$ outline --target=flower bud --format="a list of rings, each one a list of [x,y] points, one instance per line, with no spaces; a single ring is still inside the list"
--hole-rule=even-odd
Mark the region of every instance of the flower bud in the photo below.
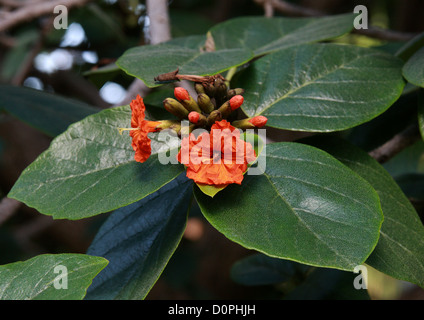
[[[223,104],[221,106],[218,110],[221,112],[223,118],[225,119],[235,110],[241,106],[244,100],[244,99],[241,95],[237,95],[227,101]]]
[[[236,95],[229,100],[231,109],[233,111],[237,109],[243,104],[244,100],[243,96],[239,95]]]
[[[173,130],[177,133],[179,133],[181,129],[181,123],[180,121],[168,120],[161,120],[157,126],[156,127],[157,131],[159,131],[167,129]]]
[[[244,89],[240,88],[234,88],[236,89],[232,89],[228,90],[227,94],[227,98],[230,99],[236,95],[243,95],[245,91]]]
[[[205,94],[205,92],[206,94],[205,89],[202,83],[195,83],[194,86],[194,88],[197,94]]]
[[[215,109],[215,107],[208,95],[207,95],[204,93],[200,93],[197,98],[197,101],[199,106],[204,112],[209,114],[210,113]]]
[[[213,125],[216,121],[221,121],[223,118],[221,112],[219,110],[215,110],[210,113],[210,114],[207,118],[207,125],[209,126]]]
[[[191,111],[195,111],[201,113],[201,111],[197,103],[190,95],[187,90],[181,87],[176,87],[174,90],[174,94],[175,96],[183,105],[189,112]]]
[[[257,117],[243,119],[241,120],[234,121],[230,124],[240,129],[251,129],[260,128],[266,125],[267,121],[267,118],[263,116],[255,116]]]
[[[266,117],[262,116],[257,116],[250,119],[249,122],[255,126],[255,127],[260,128],[266,125],[268,119]]]
[[[207,120],[205,116],[195,111],[193,111],[189,113],[188,118],[190,122],[197,125],[198,126],[202,126],[206,124]]]
[[[223,80],[218,78],[219,79],[216,79],[214,83],[215,91],[215,98],[219,100],[220,99],[224,99],[227,95],[228,88]]]
[[[163,101],[164,107],[166,110],[180,119],[186,119],[189,113],[187,109],[179,102],[176,100],[172,98],[167,98]]]
[[[202,84],[205,92],[209,97],[214,97],[215,95],[215,88],[213,84],[209,82],[206,82]]]
[[[190,96],[187,90],[181,87],[176,87],[174,90],[174,94],[175,96],[179,101],[188,100],[190,99]]]

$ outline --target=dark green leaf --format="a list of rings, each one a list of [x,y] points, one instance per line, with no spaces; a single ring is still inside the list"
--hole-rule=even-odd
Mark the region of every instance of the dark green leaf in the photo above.
[[[111,215],[101,228],[87,252],[89,254],[102,256],[108,259],[109,265],[94,281],[87,295],[87,299],[144,299],[147,294],[157,280],[180,241],[185,228],[188,210],[192,193],[192,181],[187,179],[184,174],[153,194],[134,204],[117,210]]]
[[[70,124],[81,120],[87,116],[97,112],[100,110],[78,101],[62,97],[61,96],[23,87],[18,87],[7,85],[0,85],[0,107],[2,107],[8,112],[23,121],[51,136],[55,136],[65,131]]]
[[[182,165],[163,165],[158,157],[160,152],[165,152],[169,147],[166,142],[158,141],[159,133],[150,134],[152,142],[152,154],[146,162],[142,163],[134,161],[134,153],[128,133],[118,134],[118,127],[130,127],[131,112],[129,105],[105,110],[74,124],[64,133],[54,140],[48,150],[38,157],[22,174],[10,192],[9,196],[21,201],[47,215],[51,215],[55,218],[79,219],[110,211],[137,201],[152,193],[179,175],[184,169]]]
[[[396,55],[397,56],[403,60],[406,61],[418,50],[422,47],[424,46],[424,33],[421,33],[406,43],[401,47],[397,50]]]
[[[312,147],[296,143],[273,143],[266,146],[266,168],[264,175],[247,175],[241,185],[231,185],[216,195],[213,201],[195,187],[195,195],[203,214],[213,226],[228,238],[248,248],[254,249],[274,257],[283,258],[307,264],[347,270],[351,270],[367,258],[377,243],[380,228],[383,218],[377,194],[368,183],[325,152]],[[260,167],[264,168],[265,164],[259,162]]]
[[[420,173],[412,174],[406,174],[396,177],[396,182],[402,190],[407,197],[415,200],[424,201],[424,174]]]
[[[412,56],[405,64],[403,68],[403,74],[406,79],[411,83],[417,86],[424,87],[424,46],[422,48],[412,55]]]
[[[237,262],[233,267],[231,271],[232,278],[237,282],[244,285],[269,285],[274,284],[279,286],[275,288],[280,289],[283,299],[289,300],[302,299],[300,300],[347,299],[370,299],[367,290],[356,290],[353,285],[354,278],[358,275],[347,272],[331,269],[310,267],[290,261],[278,259],[259,254],[255,254]]]
[[[326,142],[315,141],[314,145],[323,148],[365,179],[372,185],[379,195],[384,216],[384,221],[380,233],[380,238],[378,244],[366,263],[378,270],[395,278],[412,282],[424,287],[424,228],[414,208],[398,186],[384,168],[366,153],[344,141],[330,140]]]
[[[79,300],[83,299],[86,293],[87,289],[91,284],[93,278],[109,263],[104,258],[80,254],[43,254],[25,261],[12,263],[0,266],[0,300]]]
[[[387,110],[399,97],[405,84],[401,72],[402,65],[401,60],[381,51],[347,45],[325,44],[309,44],[287,49],[266,56],[256,61],[248,68],[236,74],[234,86],[245,88],[243,109],[248,116],[261,115],[268,117],[268,126],[289,130],[326,132],[350,128],[370,120]]]
[[[353,27],[354,14],[343,14],[333,16],[314,18],[286,18],[279,17],[275,18],[257,17],[244,17],[232,19],[217,25],[210,30],[212,36],[217,50],[239,48],[245,47],[251,49],[257,56],[285,48],[302,44],[326,40],[340,36],[351,31]]]
[[[321,268],[316,268],[310,272],[307,278],[290,292],[284,296],[284,300],[369,300],[370,298],[367,289],[355,289],[353,284],[358,274],[346,272],[338,270]]]
[[[276,284],[289,281],[296,277],[301,276],[311,267],[301,264],[299,264],[285,260],[273,258],[262,254],[254,254],[235,263],[231,270],[231,278],[236,282],[243,285],[250,286]]]
[[[418,120],[419,128],[421,135],[421,136],[424,141],[424,90],[422,89],[421,88],[419,92],[418,109]]]
[[[141,79],[149,87],[154,87],[159,85],[153,81],[155,77],[161,74],[171,72],[179,68],[180,74],[207,75],[214,75],[225,71],[233,67],[241,65],[250,60],[253,56],[251,50],[244,48],[225,49],[208,52],[203,49],[206,40],[206,36],[189,36],[191,37],[177,38],[168,42],[155,45],[146,45],[132,48],[125,52],[117,61],[117,65],[129,74]]]

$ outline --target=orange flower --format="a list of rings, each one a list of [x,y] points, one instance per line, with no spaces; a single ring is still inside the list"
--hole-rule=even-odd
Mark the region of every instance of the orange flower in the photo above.
[[[132,111],[130,136],[132,137],[132,146],[135,152],[135,160],[139,162],[144,162],[148,159],[151,154],[151,141],[148,137],[148,132],[155,132],[159,130],[157,127],[160,123],[155,121],[149,121],[145,120],[145,106],[142,98],[138,94],[136,98],[130,102],[130,106]]]
[[[213,185],[218,187],[222,187],[232,183],[241,184],[244,174],[248,167],[248,163],[254,161],[256,157],[255,153],[251,144],[244,141],[240,138],[240,131],[232,126],[225,119],[212,125],[211,129],[211,133],[205,132],[201,134],[196,138],[193,133],[183,139],[180,151],[177,157],[178,161],[187,166],[187,177],[200,184]]]

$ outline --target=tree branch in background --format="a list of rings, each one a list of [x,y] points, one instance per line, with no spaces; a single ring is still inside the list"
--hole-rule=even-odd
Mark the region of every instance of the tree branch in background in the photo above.
[[[282,0],[253,0],[257,3],[263,6],[265,11],[270,10],[265,7],[270,5],[276,10],[284,14],[289,16],[306,17],[317,17],[326,15],[326,13],[312,9],[292,4]],[[364,35],[373,38],[389,41],[406,41],[410,40],[418,34],[411,33],[407,33],[391,30],[371,26],[367,29],[361,29],[352,31],[355,33]]]
[[[0,22],[0,32],[4,31],[22,23],[39,17],[48,14],[52,14],[55,7],[59,5],[64,5],[69,9],[73,7],[81,6],[92,0],[49,0],[47,1],[32,1],[24,2],[23,1],[24,5],[20,6],[16,9],[8,13]]]
[[[13,199],[5,197],[0,201],[0,225],[1,225],[8,219],[18,210],[22,203],[14,199]]]
[[[149,18],[150,39],[150,43],[152,45],[167,41],[171,39],[170,22],[168,11],[168,0],[147,0],[146,3],[147,10],[147,14]],[[139,79],[135,79],[128,88],[126,94],[125,98],[118,105],[124,105],[129,104],[134,97],[138,94],[143,97],[149,93],[150,89]]]
[[[416,124],[411,125],[388,141],[381,146],[371,151],[369,155],[375,159],[380,163],[384,163],[396,155],[407,147],[418,141],[421,138],[418,125]]]

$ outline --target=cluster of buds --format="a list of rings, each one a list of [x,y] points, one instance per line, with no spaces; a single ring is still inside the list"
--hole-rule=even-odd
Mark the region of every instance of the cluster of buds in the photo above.
[[[216,122],[224,119],[230,120],[234,112],[243,104],[244,100],[243,96],[244,90],[240,88],[232,89],[228,89],[224,79],[219,76],[213,76],[210,81],[200,82],[195,82],[194,87],[197,94],[196,100],[191,96],[187,90],[181,87],[175,87],[174,92],[175,98],[166,98],[163,102],[164,108],[169,112],[174,115],[180,120],[189,120],[190,124],[189,129],[190,133],[194,128],[202,128],[209,129]],[[251,129],[263,127],[268,120],[262,116],[256,116],[256,117],[233,121],[232,126],[242,129]]]
[[[187,90],[181,87],[176,87],[174,91],[175,98],[166,98],[163,103],[166,110],[176,116],[178,120],[172,120],[150,121],[145,119],[145,106],[142,98],[138,95],[130,104],[132,113],[131,118],[131,128],[119,128],[120,133],[128,129],[132,138],[132,146],[135,152],[135,160],[142,163],[150,157],[152,151],[151,141],[147,134],[170,128],[182,136],[181,147],[176,159],[187,167],[187,177],[202,185],[210,185],[222,187],[233,183],[241,184],[244,174],[248,168],[248,164],[255,160],[256,155],[253,146],[239,137],[241,133],[235,128],[244,129],[262,128],[268,120],[262,116],[232,121],[237,118],[233,113],[240,108],[244,101],[243,95],[244,90],[239,88],[229,90],[222,76],[203,77],[191,76],[204,81],[194,81],[194,87],[197,95],[195,100]],[[207,129],[196,136],[195,132],[191,132],[196,128]],[[190,126],[183,126],[184,120],[189,120]],[[230,163],[221,161],[223,156],[226,160],[231,159]],[[177,72],[170,75],[176,76]],[[228,150],[230,150],[230,154],[228,158]]]

